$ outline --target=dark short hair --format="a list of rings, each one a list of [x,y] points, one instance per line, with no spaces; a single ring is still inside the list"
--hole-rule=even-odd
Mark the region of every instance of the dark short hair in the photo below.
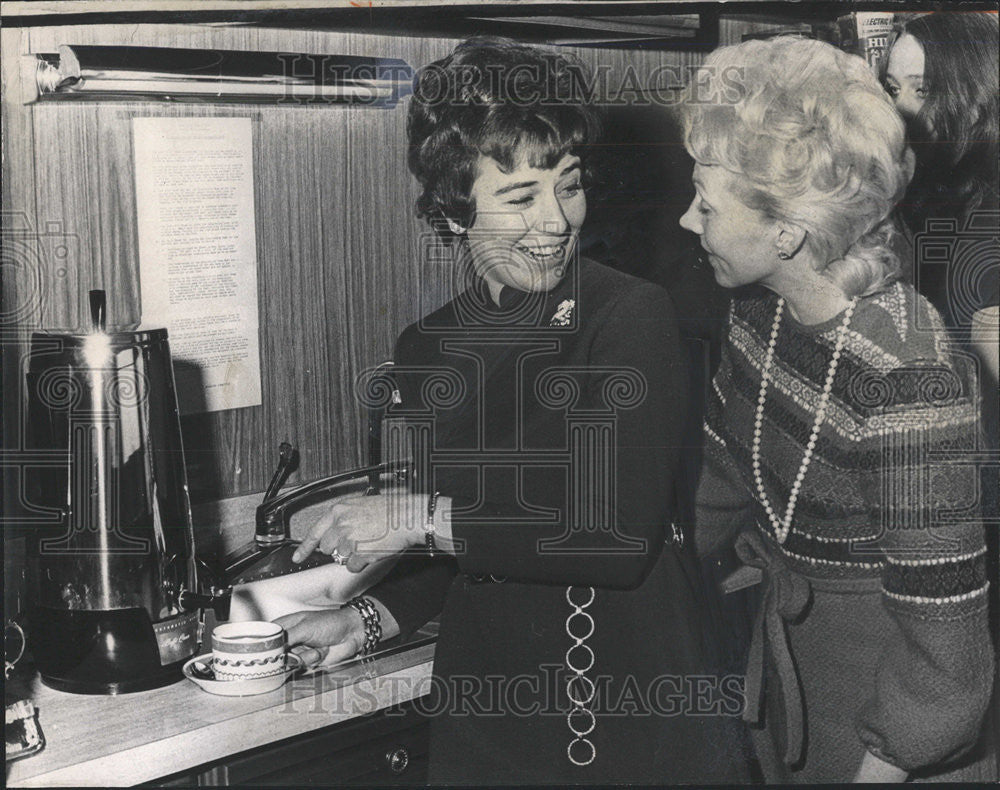
[[[446,236],[442,220],[450,219],[467,228],[475,221],[475,206],[470,194],[476,175],[476,165],[480,155],[493,158],[503,171],[515,170],[522,155],[532,167],[553,168],[566,154],[580,155],[586,176],[585,147],[595,142],[601,128],[597,111],[587,92],[587,73],[577,59],[499,38],[475,37],[459,45],[452,54],[421,69],[417,76],[407,118],[408,166],[423,189],[416,203],[417,214]]]

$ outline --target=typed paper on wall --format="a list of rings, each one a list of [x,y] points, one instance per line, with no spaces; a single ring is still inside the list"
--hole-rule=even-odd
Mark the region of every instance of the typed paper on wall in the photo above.
[[[140,283],[143,326],[167,326],[181,413],[224,410],[260,405],[261,397],[252,131],[250,118],[183,118],[133,118],[140,263]]]

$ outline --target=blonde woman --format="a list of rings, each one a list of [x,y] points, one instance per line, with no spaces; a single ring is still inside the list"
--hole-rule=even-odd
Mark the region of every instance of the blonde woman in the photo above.
[[[979,447],[976,383],[945,347],[943,325],[933,306],[900,280],[887,217],[908,184],[913,169],[901,118],[863,61],[816,40],[783,38],[723,48],[710,55],[698,75],[685,110],[685,144],[694,159],[695,198],[680,224],[698,235],[719,284],[739,289],[732,303],[727,339],[707,410],[706,463],[699,487],[697,541],[707,553],[740,532],[735,547],[746,565],[732,584],[762,582],[762,597],[747,667],[745,719],[751,722],[758,755],[768,782],[902,781],[907,777],[982,781],[995,777],[995,759],[982,729],[994,672],[988,632],[984,535],[977,507],[976,471],[964,458]]]

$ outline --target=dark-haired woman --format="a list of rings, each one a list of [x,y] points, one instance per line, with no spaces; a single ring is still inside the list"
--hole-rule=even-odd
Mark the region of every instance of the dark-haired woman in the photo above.
[[[892,46],[883,77],[884,85],[907,123],[908,139],[916,155],[916,172],[899,207],[913,243],[915,285],[938,309],[957,340],[967,343],[974,324],[996,324],[1000,268],[994,244],[991,255],[961,255],[955,244],[996,233],[997,219],[986,214],[1000,210],[1000,160],[998,156],[998,129],[1000,125],[1000,82],[997,65],[1000,54],[1000,29],[996,12],[962,11],[942,11],[916,17],[902,25]],[[996,381],[996,345],[982,356]],[[944,249],[931,236],[951,246],[951,255],[943,261],[934,251]]]
[[[719,677],[691,546],[671,523],[671,489],[682,429],[686,384],[671,301],[665,291],[578,256],[578,235],[586,214],[586,158],[598,128],[593,109],[575,95],[583,76],[569,59],[507,42],[473,40],[422,71],[408,112],[409,165],[422,189],[417,209],[457,250],[454,299],[402,332],[395,353],[400,412],[427,427],[427,464],[410,495],[340,499],[302,544],[300,558],[315,548],[342,558],[351,570],[388,554],[430,545],[437,556],[415,575],[393,577],[365,596],[381,620],[382,637],[411,631],[443,608],[434,666],[430,781],[462,784],[732,782],[742,779],[739,681]],[[290,640],[349,657],[371,636],[359,612],[350,608],[285,618]]]
[[[1000,26],[996,12],[943,11],[916,17],[901,26],[890,52],[882,82],[907,123],[908,135],[917,159],[914,178],[899,207],[909,236],[915,285],[940,311],[955,346],[972,351],[978,360],[982,399],[982,421],[987,449],[995,454],[1000,446],[1000,248],[1000,161],[997,142],[1000,131],[1000,78],[997,64],[1000,57]],[[1000,474],[995,463],[983,467],[981,482],[984,513],[995,519],[1000,512]],[[998,640],[998,537],[994,529],[987,536],[990,545],[994,639]]]

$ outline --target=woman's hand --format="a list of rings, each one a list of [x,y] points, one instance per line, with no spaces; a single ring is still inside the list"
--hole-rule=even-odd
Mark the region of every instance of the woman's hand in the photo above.
[[[293,555],[293,562],[300,563],[317,548],[323,553],[343,558],[347,569],[353,572],[359,572],[373,562],[422,544],[428,495],[394,492],[375,496],[350,495],[337,499],[326,513],[310,530]]]
[[[364,622],[359,612],[351,606],[335,609],[296,612],[273,620],[286,630],[289,645],[306,665],[332,664],[351,658],[359,652],[364,644],[365,634]]]

